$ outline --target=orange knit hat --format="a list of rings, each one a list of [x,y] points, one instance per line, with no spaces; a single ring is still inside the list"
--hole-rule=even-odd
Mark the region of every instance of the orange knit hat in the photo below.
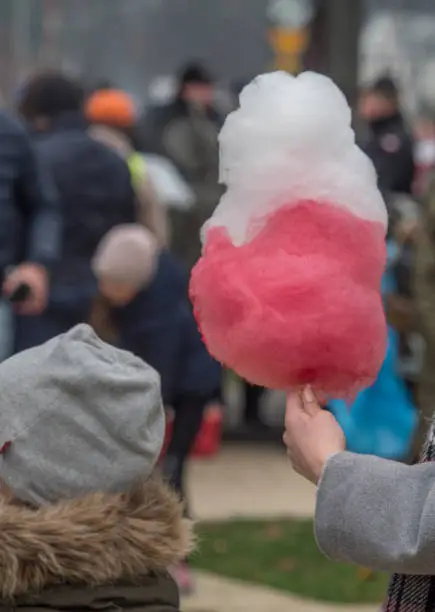
[[[136,108],[133,100],[128,94],[120,90],[110,89],[97,91],[89,97],[85,105],[85,113],[88,120],[93,123],[101,123],[116,127],[130,127],[135,124],[137,117]]]

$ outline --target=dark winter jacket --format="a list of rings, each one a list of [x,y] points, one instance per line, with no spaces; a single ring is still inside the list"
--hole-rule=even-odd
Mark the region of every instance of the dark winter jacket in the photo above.
[[[184,269],[170,253],[163,252],[160,257],[156,275],[150,286],[138,294],[131,304],[115,311],[115,324],[119,334],[122,347],[136,354],[157,370],[161,374],[164,403],[170,404],[179,396],[187,394],[197,395],[209,399],[219,385],[220,365],[209,355],[198,331],[187,294],[187,275]]]
[[[65,114],[59,118],[48,132],[36,137],[37,151],[44,165],[51,170],[60,199],[63,223],[62,246],[62,258],[54,278],[54,283],[73,287],[80,286],[90,276],[90,262],[101,239],[113,226],[124,223],[130,223],[136,221],[136,209],[134,193],[127,164],[119,155],[87,134],[87,126],[83,118],[76,114]]]
[[[182,517],[182,507],[173,494],[161,483],[151,481],[128,494],[92,494],[87,497],[37,509],[28,508],[5,501],[0,503],[0,612],[15,610],[47,612],[61,610],[133,610],[137,612],[179,612],[178,589],[168,572],[170,567],[183,559],[190,549],[190,527]]]
[[[396,114],[389,118],[372,122],[369,127],[369,132],[366,141],[361,143],[363,150],[373,162],[378,175],[380,189],[387,193],[411,193],[415,174],[413,141],[400,114]]]
[[[25,260],[40,263],[49,267],[56,262],[59,256],[61,227],[61,218],[59,212],[59,203],[49,171],[44,162],[36,157],[28,134],[18,123],[4,113],[0,113],[0,275],[4,274],[5,268],[19,263]]]

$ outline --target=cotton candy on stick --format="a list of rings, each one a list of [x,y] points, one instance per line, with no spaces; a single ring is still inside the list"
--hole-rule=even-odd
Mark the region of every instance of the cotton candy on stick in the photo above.
[[[305,73],[296,78],[280,72],[257,77],[240,95],[240,108],[229,116],[220,134],[221,180],[228,189],[203,231],[204,248],[202,257],[192,272],[190,291],[198,323],[210,353],[250,382],[271,388],[288,390],[309,384],[321,395],[348,399],[373,382],[381,366],[386,350],[386,327],[380,293],[380,283],[386,259],[385,234],[387,223],[386,207],[379,191],[373,165],[356,145],[351,123],[351,111],[343,95],[330,79],[314,73]]]

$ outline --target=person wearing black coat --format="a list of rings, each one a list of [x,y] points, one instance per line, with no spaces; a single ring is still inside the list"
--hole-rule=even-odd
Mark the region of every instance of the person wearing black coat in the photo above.
[[[408,130],[400,110],[399,92],[393,80],[387,76],[376,81],[373,85],[362,91],[359,102],[359,117],[365,125],[365,134],[360,143],[361,147],[372,161],[378,174],[379,186],[382,191],[388,194],[393,193],[412,193],[415,175],[414,146],[412,136]]]
[[[43,311],[47,303],[49,271],[59,257],[61,221],[57,195],[47,169],[37,158],[30,139],[23,126],[5,112],[0,112],[0,274],[4,295],[9,296],[25,283],[29,289],[27,297],[20,305],[20,311],[26,315],[37,314]]]
[[[15,346],[15,352],[40,344],[82,322],[86,322],[90,317],[92,302],[97,290],[96,282],[91,271],[91,259],[100,240],[112,227],[122,223],[134,222],[137,214],[135,196],[128,166],[123,158],[90,135],[83,111],[85,92],[79,84],[60,74],[48,73],[36,77],[28,83],[22,93],[19,110],[33,132],[38,159],[51,174],[60,200],[62,226],[61,245],[62,255],[52,274],[52,281],[48,309],[41,315],[25,319],[21,317],[17,320]]]
[[[186,461],[200,427],[205,406],[216,399],[220,383],[221,366],[209,354],[198,330],[188,297],[188,275],[182,264],[169,252],[158,249],[155,239],[147,229],[139,225],[127,224],[112,229],[101,242],[93,261],[93,270],[98,280],[100,294],[108,306],[120,347],[133,353],[148,363],[160,374],[162,395],[165,405],[174,407],[175,417],[172,436],[166,455],[166,472],[175,489],[184,495],[184,469]]]

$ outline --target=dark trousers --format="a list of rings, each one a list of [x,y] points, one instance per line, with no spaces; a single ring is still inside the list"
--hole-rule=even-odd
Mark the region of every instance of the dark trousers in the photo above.
[[[263,388],[244,382],[244,412],[243,416],[245,424],[255,424],[261,422],[260,415],[260,401],[262,396],[264,392]]]
[[[184,478],[186,462],[195,442],[196,437],[200,430],[202,422],[204,411],[207,401],[204,397],[187,394],[178,398],[173,402],[173,406],[175,414],[171,439],[168,446],[163,466],[164,475],[175,490],[185,499],[187,504]]]

